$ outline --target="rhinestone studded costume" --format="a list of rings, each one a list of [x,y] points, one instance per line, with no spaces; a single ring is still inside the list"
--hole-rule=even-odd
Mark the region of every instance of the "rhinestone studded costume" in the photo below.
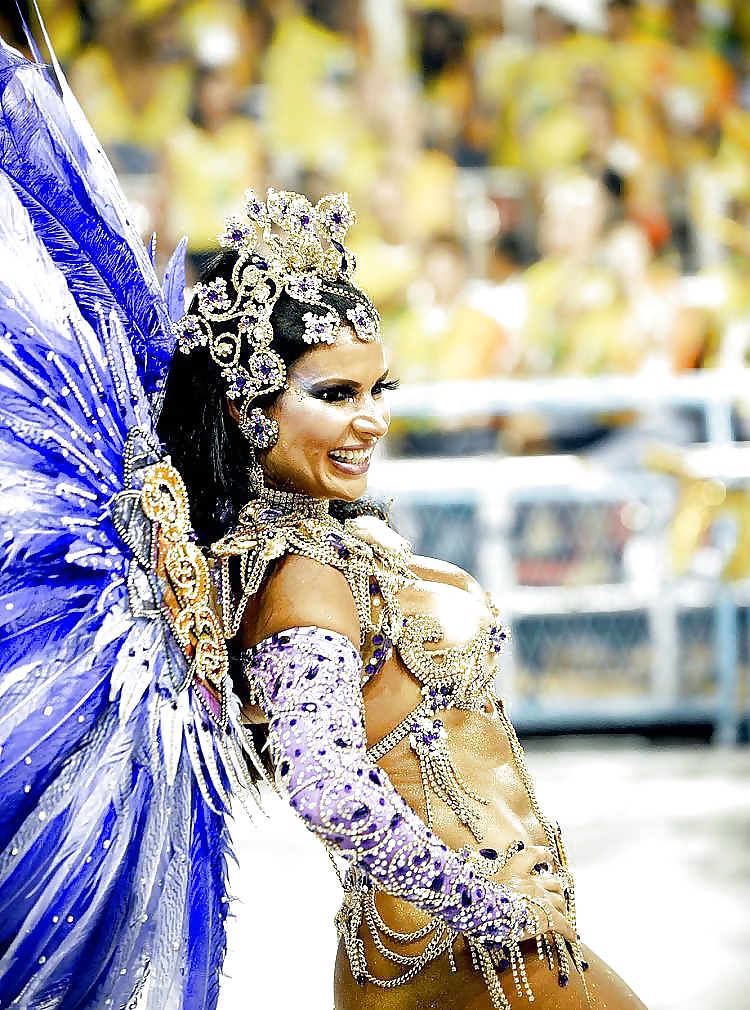
[[[360,687],[362,663],[357,652],[345,636],[310,626],[274,635],[245,654],[245,672],[257,690],[257,699],[270,718],[270,744],[280,786],[309,828],[350,859],[353,869],[387,887],[389,891],[440,917],[455,930],[473,935],[492,946],[518,938],[528,922],[523,901],[513,896],[507,887],[483,882],[466,861],[440,841],[398,795],[385,774],[368,759],[365,747],[364,712]]]
[[[406,983],[440,954],[450,957],[458,935],[464,936],[476,968],[482,972],[495,1008],[510,1006],[500,977],[507,971],[518,994],[532,998],[519,941],[525,936],[536,935],[540,953],[565,986],[573,963],[581,971],[585,966],[577,943],[570,948],[561,938],[545,931],[545,910],[490,878],[525,844],[519,840],[500,853],[488,845],[451,850],[432,830],[432,807],[439,798],[480,842],[479,811],[488,800],[467,785],[451,756],[449,734],[441,717],[449,709],[479,710],[490,696],[496,671],[492,658],[503,649],[507,635],[495,619],[462,647],[439,649],[443,631],[435,617],[403,613],[398,594],[414,581],[408,545],[380,520],[362,519],[340,522],[328,513],[327,503],[267,490],[241,512],[239,527],[212,547],[220,565],[220,598],[227,637],[237,634],[248,599],[259,590],[272,562],[292,552],[334,567],[343,573],[353,593],[361,629],[360,652],[342,635],[316,627],[294,628],[271,636],[243,654],[243,667],[253,699],[269,718],[269,742],[279,788],[308,827],[348,863],[342,881],[346,895],[336,923],[355,979],[389,988]],[[422,702],[367,751],[362,689],[379,671],[394,650],[422,686]],[[424,821],[411,809],[376,762],[406,738],[419,763],[426,813]],[[571,921],[575,917],[572,885],[559,835],[539,809],[518,740],[498,704],[519,772],[568,894]],[[374,899],[378,889],[408,901],[433,917],[428,924],[412,934],[395,933],[379,916]],[[367,929],[381,955],[403,968],[397,978],[379,978],[369,969],[361,930]],[[420,939],[428,941],[419,955],[400,954],[398,947]]]

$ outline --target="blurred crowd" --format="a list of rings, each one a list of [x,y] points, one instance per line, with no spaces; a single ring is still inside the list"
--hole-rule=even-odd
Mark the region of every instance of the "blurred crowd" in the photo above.
[[[80,102],[113,160],[139,213],[144,234],[157,230],[163,252],[187,234],[193,278],[216,248],[224,217],[241,205],[245,188],[295,188],[314,198],[328,190],[348,190],[360,221],[352,236],[360,281],[378,303],[401,380],[667,371],[744,362],[750,323],[750,4],[739,0],[602,0],[595,24],[574,23],[559,6],[492,0],[39,0],[51,37]],[[0,14],[0,29],[17,38],[17,27]]]

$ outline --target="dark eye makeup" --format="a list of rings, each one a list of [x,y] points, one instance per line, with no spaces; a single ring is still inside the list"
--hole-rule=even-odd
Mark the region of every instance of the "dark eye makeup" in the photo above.
[[[310,393],[314,398],[328,402],[341,402],[355,397],[357,392],[354,386],[347,384],[333,384],[311,389]]]
[[[342,382],[334,382],[334,383],[315,386],[308,390],[310,396],[325,402],[336,403],[356,398],[360,391],[360,387],[352,383]],[[372,395],[378,397],[385,391],[391,391],[397,389],[399,385],[399,380],[383,378],[377,381],[372,388]]]

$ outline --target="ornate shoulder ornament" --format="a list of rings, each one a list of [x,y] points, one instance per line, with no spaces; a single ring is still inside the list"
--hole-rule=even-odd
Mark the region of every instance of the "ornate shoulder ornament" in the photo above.
[[[344,574],[353,594],[360,623],[362,643],[374,633],[385,630],[392,642],[398,637],[402,622],[396,594],[413,576],[408,566],[411,553],[408,543],[377,518],[364,517],[340,522],[328,512],[328,502],[265,489],[260,498],[249,503],[241,512],[237,528],[212,546],[212,552],[221,565],[220,598],[225,636],[230,639],[237,634],[248,601],[258,590],[272,562],[289,553],[297,554],[336,568]]]

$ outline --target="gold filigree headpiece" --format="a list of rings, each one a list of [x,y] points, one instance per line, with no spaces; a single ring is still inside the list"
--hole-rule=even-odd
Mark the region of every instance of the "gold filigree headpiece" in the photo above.
[[[308,344],[332,343],[342,320],[325,296],[338,292],[351,295],[343,286],[351,284],[356,259],[343,245],[347,231],[356,220],[346,193],[325,195],[314,206],[303,194],[269,189],[265,203],[251,190],[246,191],[245,217],[229,217],[219,240],[222,247],[238,253],[229,281],[221,277],[195,287],[198,303],[197,312],[186,315],[175,326],[179,349],[187,354],[198,346],[207,346],[227,385],[227,396],[243,402],[243,408],[258,397],[282,388],[286,378],[285,363],[272,347],[271,314],[282,291],[309,309],[301,316],[304,324],[303,338]],[[346,319],[360,340],[371,341],[379,338],[379,315],[369,299],[358,289],[356,305],[346,311]]]

